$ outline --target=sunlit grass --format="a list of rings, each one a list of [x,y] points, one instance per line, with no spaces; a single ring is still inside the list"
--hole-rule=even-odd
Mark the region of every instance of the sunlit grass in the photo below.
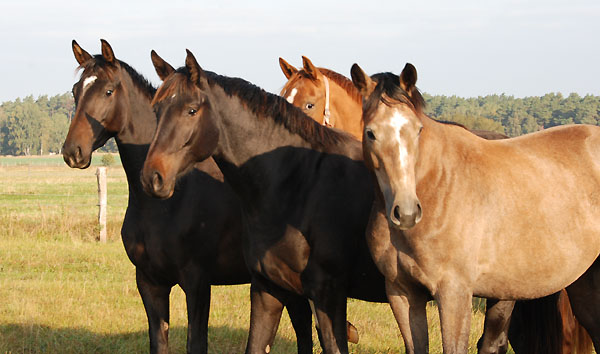
[[[139,353],[148,351],[147,322],[143,306],[136,288],[134,268],[126,256],[120,238],[120,228],[127,203],[127,186],[121,166],[110,167],[108,175],[108,243],[97,243],[97,191],[95,169],[75,170],[62,165],[52,166],[27,166],[22,163],[0,168],[0,353]],[[209,340],[209,353],[239,353],[244,351],[249,320],[249,285],[213,287]],[[348,305],[348,318],[359,330],[361,343],[349,345],[351,353],[404,353],[400,335],[388,305],[349,300]],[[173,353],[185,352],[187,324],[184,293],[176,286],[171,295],[170,348]],[[284,312],[272,353],[296,353],[295,336],[288,317]],[[441,338],[436,306],[428,305],[431,353],[441,353]],[[470,342],[470,353],[476,353],[475,344],[482,330],[483,316],[477,312],[474,316]],[[321,352],[315,332],[313,332],[314,353]]]

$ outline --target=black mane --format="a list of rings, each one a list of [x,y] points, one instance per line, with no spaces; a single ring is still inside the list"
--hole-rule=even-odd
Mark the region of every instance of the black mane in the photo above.
[[[391,104],[390,99],[406,104],[412,107],[418,115],[423,114],[425,107],[425,100],[416,88],[413,90],[412,97],[404,90],[399,86],[399,76],[389,72],[375,74],[371,77],[377,84],[373,92],[365,102],[363,110],[363,117],[370,117],[380,101],[389,106]],[[438,122],[444,124],[457,126],[468,130],[468,128],[459,123],[450,121],[433,119]],[[384,93],[387,97],[383,97]]]
[[[399,85],[400,81],[399,76],[389,72],[379,73],[372,76],[371,79],[377,83],[375,89],[368,98],[364,101],[363,112],[363,117],[371,117],[379,102],[382,102],[388,106],[392,103],[389,99],[398,101],[413,108],[418,115],[422,114],[425,107],[425,103],[424,99],[418,90],[415,88],[412,93],[412,97]],[[385,98],[383,94],[387,96]]]
[[[271,117],[275,122],[284,126],[292,133],[299,135],[317,149],[327,149],[348,138],[347,134],[327,128],[321,125],[308,116],[297,107],[289,103],[283,98],[277,95],[272,94],[243,79],[223,76],[209,71],[204,71],[208,79],[208,83],[212,86],[217,85],[223,89],[227,95],[239,98],[252,113],[260,117]],[[179,67],[176,72],[184,74],[186,78],[189,78],[187,67]],[[160,96],[169,95],[166,93],[160,94]]]
[[[143,75],[139,73],[133,68],[124,62],[119,60],[119,63],[124,70],[128,73],[132,80],[135,85],[151,99],[152,99],[156,92],[157,88],[150,83]]]

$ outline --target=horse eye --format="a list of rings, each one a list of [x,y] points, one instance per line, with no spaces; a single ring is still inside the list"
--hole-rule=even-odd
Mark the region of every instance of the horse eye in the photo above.
[[[306,105],[306,109],[312,109],[314,108],[314,104],[310,103],[309,103],[307,104]]]
[[[422,125],[419,129],[418,133],[419,137],[423,129],[423,127]]]
[[[189,110],[188,114],[192,116],[196,114],[197,112],[197,110],[192,108],[192,109]]]
[[[113,94],[113,90],[107,90],[106,92],[106,96],[111,96]]]
[[[367,137],[371,140],[376,140],[376,138],[374,134],[371,130],[367,130],[366,133]]]

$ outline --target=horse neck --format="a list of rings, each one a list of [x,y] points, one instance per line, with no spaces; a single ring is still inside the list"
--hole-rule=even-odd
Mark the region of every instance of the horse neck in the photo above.
[[[121,120],[121,126],[115,138],[124,170],[125,170],[129,186],[130,192],[143,193],[140,178],[140,174],[152,139],[157,125],[156,118],[151,106],[151,99],[138,88],[133,83],[128,74],[124,73],[122,82],[125,86],[126,96],[127,101],[125,102]]]
[[[333,124],[335,127],[351,134],[358,139],[362,140],[363,131],[362,110],[362,102],[358,102],[349,95],[347,91],[336,83],[329,79],[330,85],[330,107]]]
[[[281,124],[277,123],[270,117],[259,117],[244,105],[239,98],[227,95],[219,86],[213,90],[217,96],[220,134],[219,143],[214,155],[216,159],[225,160],[239,167],[253,157],[276,149],[280,147],[291,145],[310,148],[310,144],[297,135],[292,133]]]
[[[430,193],[437,193],[442,191],[434,186],[442,185],[442,182],[450,178],[456,178],[457,175],[465,171],[469,166],[464,164],[465,161],[472,161],[480,150],[483,139],[479,138],[463,127],[438,122],[422,114],[423,131],[419,140],[419,157],[417,163],[416,173],[417,184],[423,186],[417,194]]]
[[[291,132],[281,124],[275,121],[270,117],[260,117],[248,109],[236,96],[229,96],[217,87],[219,107],[218,111],[219,141],[213,156],[226,179],[237,193],[244,204],[255,204],[257,199],[262,198],[261,193],[255,194],[259,191],[272,190],[285,181],[301,179],[307,181],[312,179],[311,174],[317,170],[306,166],[317,166],[317,161],[323,156],[323,152],[313,149],[310,143],[297,134]],[[361,145],[356,142],[359,151]],[[297,172],[302,172],[301,178]],[[357,156],[362,152],[356,152]]]

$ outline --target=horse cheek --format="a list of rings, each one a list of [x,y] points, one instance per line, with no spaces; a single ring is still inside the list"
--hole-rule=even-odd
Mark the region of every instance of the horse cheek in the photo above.
[[[379,160],[376,155],[376,154],[371,151],[369,151],[369,158],[370,164],[373,170],[379,169]]]
[[[201,121],[201,133],[198,140],[195,145],[195,149],[196,154],[200,156],[204,159],[212,155],[217,146],[219,139],[219,132],[214,123],[206,118]]]

